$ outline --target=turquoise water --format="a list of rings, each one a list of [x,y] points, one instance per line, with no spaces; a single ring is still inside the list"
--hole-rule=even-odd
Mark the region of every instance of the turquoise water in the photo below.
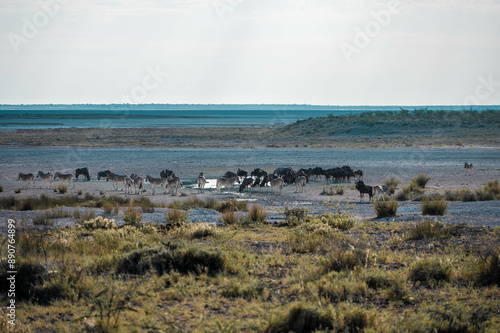
[[[312,117],[322,117],[331,114],[340,115],[370,112],[398,111],[402,108],[411,110],[422,107],[378,106],[321,106],[299,105],[222,105],[218,106],[206,105],[146,105],[124,106],[102,105],[81,105],[65,106],[61,105],[29,106],[14,106],[0,105],[0,130],[63,128],[94,128],[99,127],[103,128],[174,127],[243,127],[277,126],[284,125]],[[464,110],[464,106],[426,106],[431,110],[451,110],[460,111]],[[500,110],[500,106],[478,106],[473,109],[479,111],[490,109]]]

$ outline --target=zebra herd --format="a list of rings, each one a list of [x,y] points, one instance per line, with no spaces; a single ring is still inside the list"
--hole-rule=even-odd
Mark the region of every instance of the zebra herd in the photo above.
[[[354,171],[348,166],[325,169],[319,167],[295,170],[291,167],[280,167],[269,173],[259,167],[249,173],[245,170],[239,169],[235,172],[229,171],[222,176],[217,178],[216,187],[217,193],[221,194],[224,187],[229,191],[234,184],[239,183],[239,192],[250,191],[257,187],[271,186],[272,192],[279,191],[280,195],[284,186],[295,184],[297,192],[304,192],[306,184],[313,178],[319,181],[323,176],[326,182],[350,182],[353,177],[360,181],[364,175],[361,170]],[[160,177],[156,178],[148,175],[144,178],[134,173],[129,176],[116,174],[108,170],[98,172],[97,181],[104,179],[113,183],[113,189],[117,190],[121,182],[125,193],[131,193],[140,194],[146,181],[152,185],[152,194],[155,195],[156,187],[166,187],[166,192],[177,195],[179,189],[183,184],[181,179],[171,170],[165,169],[160,172]],[[87,167],[76,169],[74,175],[57,172],[54,175],[40,171],[36,174],[36,178],[52,186],[55,179],[59,179],[75,187],[74,181],[82,175],[88,181],[92,180]],[[198,191],[204,193],[207,180],[202,172],[196,179]],[[35,175],[19,173],[18,179],[28,184],[35,181]]]

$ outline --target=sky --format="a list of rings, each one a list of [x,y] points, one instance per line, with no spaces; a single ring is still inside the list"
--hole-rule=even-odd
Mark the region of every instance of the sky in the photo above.
[[[500,105],[500,0],[420,0],[398,1],[366,0],[97,0],[0,0],[0,104],[145,103],[232,104],[395,105]]]

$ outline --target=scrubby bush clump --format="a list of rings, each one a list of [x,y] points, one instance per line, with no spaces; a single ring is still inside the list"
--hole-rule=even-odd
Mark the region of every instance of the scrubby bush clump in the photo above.
[[[248,212],[248,218],[250,221],[262,223],[266,221],[267,215],[267,214],[260,205],[256,204],[255,204],[250,207],[250,208]]]
[[[423,173],[420,173],[418,176],[413,179],[413,182],[421,188],[424,189],[427,184],[430,180],[432,178]]]
[[[450,227],[438,221],[424,220],[426,221],[419,222],[409,230],[406,236],[406,239],[416,240],[438,238],[445,237],[449,235]]]
[[[419,282],[427,285],[433,282],[442,282],[440,281],[448,282],[452,279],[452,269],[450,265],[442,262],[438,260],[427,259],[423,259],[414,264],[410,269],[409,275],[409,279],[414,282]]]
[[[421,202],[421,208],[422,214],[427,215],[438,215],[443,216],[446,212],[448,205],[448,203],[443,199],[445,198],[434,198],[424,197]]]
[[[394,194],[396,189],[401,182],[400,180],[393,176],[392,177],[383,181],[383,184],[389,187],[391,195],[392,194]]]
[[[382,218],[386,217],[395,216],[397,212],[398,204],[397,200],[391,199],[385,201],[380,199],[374,201],[374,209],[378,218]]]
[[[193,246],[189,247],[185,247],[178,244],[169,244],[166,246],[157,246],[139,249],[123,256],[118,262],[116,269],[117,273],[138,274],[144,274],[151,271],[155,271],[159,276],[174,270],[183,273],[192,273],[197,274],[206,273],[210,275],[214,275],[226,269],[227,264],[225,255],[220,249],[212,247],[206,248],[202,248]]]
[[[82,227],[88,230],[105,229],[118,229],[118,225],[116,224],[114,219],[107,218],[101,217],[103,216],[98,216],[98,217],[82,222]]]

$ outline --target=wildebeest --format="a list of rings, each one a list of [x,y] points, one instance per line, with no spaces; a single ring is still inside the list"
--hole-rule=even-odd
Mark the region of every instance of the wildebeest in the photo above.
[[[75,177],[78,181],[79,176],[82,175],[86,178],[87,181],[90,181],[91,179],[88,168],[86,167],[82,168],[79,168],[75,170]]]
[[[216,185],[217,191],[220,195],[221,191],[222,186],[223,187],[227,187],[229,193],[231,187],[237,182],[240,183],[240,182],[237,175],[235,174],[234,176],[230,177],[218,177]]]
[[[153,189],[152,193],[154,196],[155,192],[155,188],[158,187],[162,187],[166,185],[167,181],[167,179],[159,178],[154,178],[149,175],[146,176],[146,181],[147,181],[151,184]]]
[[[44,182],[49,183],[50,183],[50,187],[52,187],[54,177],[51,172],[47,173],[43,173],[42,171],[39,171],[36,176],[36,178],[40,178],[42,183]],[[40,187],[41,189],[41,186]]]
[[[21,173],[18,174],[18,179],[16,180],[21,180],[25,183],[28,183],[27,188],[29,188],[29,182],[32,181],[33,181],[35,187],[34,176],[32,173],[25,174]]]
[[[468,170],[471,174],[473,171],[473,165],[474,164],[465,162],[465,166],[464,166],[466,170]]]
[[[112,172],[109,170],[104,170],[106,171],[102,171],[98,172],[97,180],[99,181],[102,178],[106,178],[107,182],[108,181],[107,176]]]
[[[369,200],[372,201],[373,199],[373,190],[372,186],[365,185],[363,181],[357,181],[356,184],[356,188],[360,193],[360,202],[363,197],[365,193],[369,195]]]
[[[180,177],[175,177],[175,176],[167,180],[167,185],[166,183],[167,192],[171,191],[170,192],[171,194],[176,196],[178,191],[178,188],[183,185]],[[175,187],[175,195],[173,191]]]
[[[260,177],[256,177],[258,178],[255,178],[254,183],[253,181],[252,187],[256,187],[260,185],[261,180]]]
[[[240,179],[244,179],[247,178],[248,174],[249,173],[245,170],[238,168],[237,173],[238,176],[242,178]]]
[[[236,173],[229,171],[228,171],[221,177],[227,178],[238,177],[238,183],[240,183],[238,175]]]
[[[204,189],[206,185],[207,181],[202,171],[198,177],[197,179],[198,191],[202,193],[204,193]]]
[[[251,177],[256,177],[260,178],[261,181],[259,182],[261,187],[264,187],[267,181],[267,179],[268,173],[262,169],[258,168],[255,168],[251,173]]]
[[[255,179],[251,178],[244,178],[239,188],[239,192],[243,192],[245,188],[250,188],[250,191]]]
[[[305,192],[304,187],[306,184],[306,177],[304,176],[300,176],[295,179],[296,188],[296,192]]]
[[[175,177],[175,173],[171,170],[165,169],[160,172],[160,177],[163,179],[168,179],[174,177]]]
[[[66,181],[68,181],[68,185],[71,183],[73,183],[73,187],[75,187],[74,180],[74,175],[72,174],[63,174],[60,172],[56,172],[54,176],[54,180],[58,178],[63,182]]]
[[[363,171],[361,170],[358,170],[354,171],[354,174],[357,180],[362,180],[363,178]]]

